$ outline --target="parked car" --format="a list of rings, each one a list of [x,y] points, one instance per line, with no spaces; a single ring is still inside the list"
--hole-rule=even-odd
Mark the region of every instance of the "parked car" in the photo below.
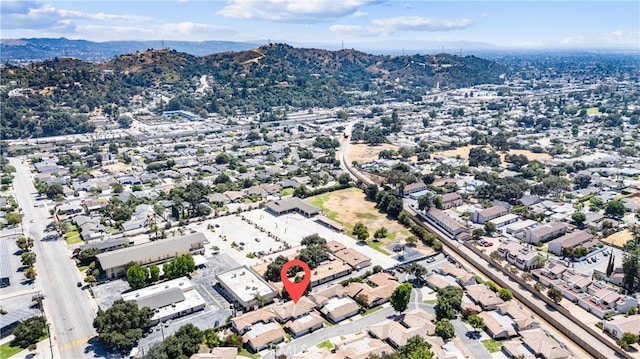
[[[493,246],[493,242],[486,241],[483,245],[485,246],[483,247],[488,247]]]

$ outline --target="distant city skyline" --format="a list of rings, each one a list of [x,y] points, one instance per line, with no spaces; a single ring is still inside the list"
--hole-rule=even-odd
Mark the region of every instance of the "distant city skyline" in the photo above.
[[[479,47],[499,46],[503,48],[536,49],[615,48],[640,49],[640,1],[534,1],[426,1],[362,0],[239,0],[217,1],[188,0],[90,1],[23,1],[3,0],[0,4],[1,38],[62,37],[95,41],[126,40],[168,40],[198,41],[213,40],[253,42],[275,41],[302,44],[324,45],[334,48],[342,46],[360,48],[397,49],[401,48],[416,49],[439,42]]]

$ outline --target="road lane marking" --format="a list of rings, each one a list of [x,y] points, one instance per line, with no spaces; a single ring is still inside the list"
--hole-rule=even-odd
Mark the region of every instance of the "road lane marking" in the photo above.
[[[88,342],[91,338],[95,337],[95,335],[93,336],[88,336],[59,346],[60,350],[61,351],[65,351],[81,345],[84,344],[88,343]]]
[[[224,308],[218,300],[206,289],[204,285],[201,284],[200,287],[216,302],[220,308],[221,309],[223,309]]]

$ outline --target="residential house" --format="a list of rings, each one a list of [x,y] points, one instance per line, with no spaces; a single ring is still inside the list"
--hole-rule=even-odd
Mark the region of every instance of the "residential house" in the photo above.
[[[285,324],[285,328],[290,332],[293,337],[297,338],[306,334],[310,333],[323,327],[324,322],[324,318],[314,310],[307,313],[292,320]]]
[[[540,261],[539,254],[524,247],[518,243],[513,241],[508,241],[500,244],[497,250],[502,257],[506,258],[508,262],[514,265],[521,270],[530,270],[536,268],[541,264]]]
[[[254,311],[250,311],[239,316],[231,319],[232,328],[233,328],[235,332],[241,335],[245,333],[250,330],[252,326],[258,323],[270,323],[274,321],[278,318],[278,315],[271,310],[271,308],[263,308]]]
[[[454,238],[458,236],[468,232],[467,228],[463,226],[445,212],[442,211],[432,206],[423,216],[426,220],[435,226],[441,228],[449,237]]]
[[[497,306],[497,312],[503,315],[510,317],[515,325],[515,328],[519,331],[537,328],[541,325],[535,318],[534,314],[527,311],[523,308],[521,304],[514,301],[508,301],[503,304]]]
[[[605,320],[602,321],[603,327],[603,331],[611,336],[617,340],[621,339],[624,333],[632,333],[637,335],[640,331],[640,314],[635,314],[637,315],[621,316],[609,321]]]
[[[406,344],[409,338],[417,335],[421,337],[426,337],[427,335],[425,328],[415,327],[408,328],[394,320],[385,319],[381,322],[369,326],[369,332],[372,337],[385,341],[395,348],[397,348]]]
[[[359,313],[359,305],[349,297],[347,293],[340,284],[334,285],[317,292],[309,294],[309,298],[314,302],[319,310],[326,318],[335,323],[339,322]]]
[[[481,311],[478,315],[484,322],[486,331],[492,339],[506,339],[512,337],[519,335],[518,334],[515,328],[511,319],[502,314],[495,311]]]
[[[469,298],[476,304],[480,306],[484,311],[491,310],[495,310],[497,306],[504,303],[504,302],[497,294],[483,284],[476,284],[465,287],[466,293]]]
[[[508,214],[489,220],[489,222],[493,224],[496,228],[500,228],[516,222],[517,222],[520,217],[518,215],[514,214]]]
[[[312,275],[311,285],[313,287],[329,282],[333,280],[347,275],[352,273],[353,269],[351,266],[341,260],[332,260],[328,261],[324,261],[317,267],[313,270]]]
[[[525,237],[526,241],[533,244],[541,242],[545,242],[552,239],[564,234],[567,230],[567,226],[563,223],[559,222],[551,222],[533,228],[527,229]]]
[[[451,193],[448,193],[441,196],[442,208],[444,210],[452,208],[459,206],[461,206],[464,202],[462,198],[459,193],[455,192]]]
[[[366,334],[362,334],[360,335],[340,342],[335,345],[336,349],[335,353],[331,355],[332,358],[353,359],[366,359],[373,355],[377,355],[380,356],[394,351],[390,345],[379,339],[372,338]]]
[[[345,289],[354,300],[361,295],[367,296],[367,307],[371,308],[382,304],[388,302],[393,292],[400,284],[396,277],[384,272],[380,272],[370,276],[364,283],[356,282],[351,282]]]
[[[472,212],[471,219],[474,223],[483,224],[488,221],[498,217],[506,215],[508,213],[507,209],[502,206],[494,206],[480,211]]]
[[[555,239],[548,243],[548,251],[557,255],[563,255],[563,251],[566,249],[575,247],[586,244],[586,243],[591,241],[594,237],[591,233],[583,230],[579,230],[565,235],[559,238]]]
[[[371,258],[351,248],[346,248],[332,254],[350,266],[355,270],[361,269],[371,265]]]
[[[274,322],[268,323],[256,323],[246,333],[241,336],[251,351],[256,352],[266,349],[272,344],[277,344],[285,340],[285,332],[279,324]]]
[[[454,278],[462,286],[466,286],[476,284],[476,276],[462,268],[459,267],[451,263],[447,263],[442,266],[439,270],[441,274],[450,276]]]
[[[428,187],[424,182],[420,181],[421,182],[416,182],[406,185],[403,190],[403,196],[406,197],[412,193],[424,191],[428,189]]]

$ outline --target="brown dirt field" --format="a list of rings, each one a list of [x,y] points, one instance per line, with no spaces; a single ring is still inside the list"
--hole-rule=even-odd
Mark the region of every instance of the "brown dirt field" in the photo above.
[[[449,157],[455,157],[460,156],[463,160],[468,160],[469,152],[472,148],[482,147],[486,150],[490,150],[489,146],[468,145],[456,149],[438,152],[434,153],[432,157],[440,157],[444,158]],[[528,150],[509,150],[509,154],[521,155],[525,155],[530,161],[535,160],[541,161],[551,159],[551,156],[545,153],[534,153]],[[504,153],[500,153],[501,159],[504,166],[504,159],[505,155]]]
[[[374,202],[367,201],[363,192],[355,187],[308,198],[307,202],[322,208],[326,216],[342,224],[346,227],[346,233],[350,234],[351,230],[356,223],[361,222],[367,227],[371,238],[377,229],[382,227],[386,227],[389,233],[387,240],[394,242],[398,240],[404,239],[410,235],[409,230],[396,221],[388,219],[385,214],[378,212]]]
[[[602,239],[603,242],[608,243],[622,247],[625,243],[633,238],[632,235],[630,231],[625,229],[625,230],[618,232],[615,233],[607,237]]]
[[[348,163],[355,161],[359,163],[365,163],[373,161],[378,159],[378,154],[383,150],[397,150],[400,148],[394,145],[388,144],[383,144],[372,146],[365,144],[350,144],[348,148],[348,153],[346,154],[346,158],[349,162]]]

